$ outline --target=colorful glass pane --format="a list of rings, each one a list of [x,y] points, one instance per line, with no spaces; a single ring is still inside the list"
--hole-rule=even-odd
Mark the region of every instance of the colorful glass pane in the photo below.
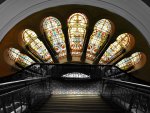
[[[128,70],[131,66],[132,68],[132,63],[130,59],[131,58],[124,58],[124,59],[120,61],[120,62],[116,64],[116,66],[123,70]]]
[[[79,13],[75,13],[71,15],[68,20],[68,31],[70,46],[70,50],[73,62],[74,61],[80,61],[80,58],[82,54],[83,48],[84,39],[86,34],[87,20],[86,16],[83,14]]]
[[[39,40],[35,32],[31,30],[27,29],[25,29],[23,33],[23,38],[24,42],[28,45],[31,52],[33,52],[33,54],[37,56],[44,61],[48,63],[53,63],[53,61],[50,54],[49,53],[43,42]]]
[[[132,35],[128,33],[124,33],[124,34],[119,35],[116,40],[117,40],[117,42],[121,44],[121,46],[125,48],[129,46],[130,43],[128,42],[131,42],[131,38],[129,38],[133,36]]]
[[[51,17],[47,17],[44,21],[43,24],[43,28],[47,38],[52,46],[53,48],[56,52],[57,53],[59,62],[62,63],[67,61],[67,56],[66,58],[67,54],[65,40],[65,39],[64,35],[62,31],[62,27],[60,22],[57,18],[53,17],[49,16]]]
[[[9,48],[8,54],[9,54],[10,59],[15,60],[13,61],[17,61],[18,58],[20,54],[20,51],[14,48]]]
[[[134,68],[131,70],[135,70],[136,63],[137,64],[140,62],[142,62],[142,54],[144,53],[138,52],[135,53],[130,56],[130,57],[122,59],[121,61],[116,64],[116,66],[123,70],[127,71],[132,67]],[[139,65],[138,67],[140,67]],[[144,60],[144,59],[143,58],[143,60]]]
[[[131,49],[130,45],[132,45],[132,41],[131,40],[133,37],[127,33],[125,33],[120,35],[119,35],[114,43],[111,44],[105,52],[101,58],[99,62],[99,64],[104,64],[102,65],[107,64],[109,64],[115,60],[121,58],[127,51],[125,50]]]
[[[137,53],[132,54],[130,58],[132,61],[133,65],[135,65],[140,62],[140,61],[142,57],[140,52],[135,52]]]
[[[9,48],[9,51],[8,51],[10,59],[14,61],[15,62],[19,63],[21,66],[25,67],[30,65],[34,63],[35,63],[31,58],[24,54],[20,53],[20,51],[14,48]]]
[[[88,63],[92,64],[95,58],[98,51],[103,48],[106,43],[108,40],[109,36],[111,33],[112,29],[111,22],[109,20],[105,19],[102,19],[100,20],[95,24],[93,33],[92,34],[89,41],[88,48],[87,46],[86,58],[85,62]]]

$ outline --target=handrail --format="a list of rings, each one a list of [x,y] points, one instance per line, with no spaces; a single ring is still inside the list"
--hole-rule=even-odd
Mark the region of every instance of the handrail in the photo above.
[[[50,92],[50,78],[48,77],[37,77],[39,78],[34,78],[22,80],[15,81],[3,83],[0,84],[0,112],[7,113],[13,112],[16,113],[18,109],[20,113],[24,113],[26,111],[28,113],[28,112],[32,112],[33,109],[37,107],[37,105],[42,104],[43,101],[49,97],[51,93]],[[16,104],[17,103],[19,104]]]
[[[37,77],[39,78],[34,78],[21,80],[14,81],[10,82],[0,83],[0,87],[6,85],[10,85],[18,83],[28,82],[31,81],[45,79],[50,77]]]
[[[29,86],[33,84],[35,84],[43,80],[45,80],[49,78],[50,77],[40,77],[36,78],[29,79],[14,81],[10,82],[0,83],[0,95],[6,93],[10,92],[11,91],[19,89],[25,87]]]
[[[114,79],[103,78],[101,83],[102,87],[102,90],[101,95],[105,98],[112,98],[110,99],[121,107],[125,109],[128,113],[150,113],[150,101],[149,103],[150,97],[150,86],[148,85],[136,83]]]
[[[113,79],[103,78],[103,80],[106,80],[114,82],[114,84],[121,83],[122,83],[126,84],[135,86],[140,87],[142,87],[150,89],[150,86],[148,85],[136,83],[125,81],[124,81],[117,79]],[[124,84],[120,84],[122,85]]]
[[[115,87],[122,87],[130,89],[136,92],[143,93],[143,94],[150,95],[150,86],[143,84],[136,83],[125,81],[115,79],[111,79],[103,78],[103,80],[108,81],[115,85],[117,86]]]

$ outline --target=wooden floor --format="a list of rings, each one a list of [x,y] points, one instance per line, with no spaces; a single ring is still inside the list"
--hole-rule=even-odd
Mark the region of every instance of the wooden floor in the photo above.
[[[122,111],[118,109],[115,105],[110,102],[112,101],[105,100],[99,96],[97,95],[54,95],[49,98],[46,103],[35,111],[33,112],[36,113],[123,113]]]

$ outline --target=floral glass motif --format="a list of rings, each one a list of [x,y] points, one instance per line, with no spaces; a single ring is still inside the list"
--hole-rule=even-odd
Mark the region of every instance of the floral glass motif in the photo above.
[[[116,66],[123,70],[127,71],[129,69],[137,64],[142,60],[141,53],[142,52],[137,52],[133,54],[130,56],[130,57],[122,59],[121,61],[116,64]]]
[[[62,63],[62,59],[63,61],[64,62],[63,58],[64,59],[66,59],[65,62],[68,60],[66,58],[67,54],[65,40],[65,39],[64,35],[62,31],[62,27],[60,22],[57,18],[53,17],[50,16],[50,17],[45,18],[43,22],[43,28],[45,33],[48,40],[52,46],[53,48],[56,52],[57,53],[59,62]]]
[[[27,29],[26,28],[23,32],[23,39],[26,45],[28,45],[31,52],[33,52],[33,54],[37,56],[45,62],[49,63],[53,63],[53,61],[50,54],[49,53],[43,42],[39,40],[35,32],[31,30]]]
[[[75,13],[71,15],[68,20],[68,33],[70,45],[70,50],[72,58],[72,61],[80,61],[80,58],[82,54],[83,48],[84,39],[86,34],[86,30],[88,21],[86,16],[83,14],[79,13]]]
[[[10,59],[14,61],[15,62],[16,62],[21,65],[21,66],[26,67],[34,63],[35,63],[31,58],[24,54],[20,53],[20,51],[14,48],[9,48],[8,52]]]
[[[122,34],[118,36],[116,41],[110,45],[101,58],[99,62],[99,64],[104,64],[102,65],[109,64],[118,57],[119,58],[121,54],[122,56],[124,54],[123,51],[124,50],[128,49],[130,47],[131,43],[130,39],[133,38],[129,36],[132,36],[127,33],[123,33],[125,34]]]
[[[108,40],[109,36],[111,33],[112,29],[111,22],[109,20],[105,19],[102,19],[100,20],[95,24],[93,33],[92,34],[90,38],[89,43],[87,48],[86,57],[86,61],[87,63],[91,63],[92,64],[95,58],[98,51],[102,49]]]

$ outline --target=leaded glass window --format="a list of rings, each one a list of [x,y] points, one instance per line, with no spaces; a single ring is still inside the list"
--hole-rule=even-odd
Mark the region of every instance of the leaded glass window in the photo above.
[[[82,55],[83,47],[84,39],[86,34],[86,30],[88,22],[87,17],[83,14],[79,13],[75,13],[71,15],[68,20],[68,33],[70,45],[70,50],[72,58],[72,61],[80,61],[81,55]]]
[[[68,73],[62,76],[64,78],[68,78],[81,79],[89,79],[90,77],[90,76],[82,73],[74,72],[72,73]]]
[[[53,17],[50,16],[50,17],[45,18],[43,22],[43,28],[45,33],[48,40],[52,46],[53,48],[56,52],[57,53],[59,62],[62,63],[67,62],[67,53],[66,48],[65,39],[64,35],[62,31],[62,27],[60,22],[57,18]]]
[[[92,34],[89,41],[88,48],[87,46],[86,58],[85,62],[88,63],[92,64],[99,50],[101,50],[104,46],[108,40],[108,39],[112,32],[112,24],[109,20],[105,19],[102,19],[100,20],[95,24],[93,33]]]
[[[35,63],[31,58],[24,54],[20,53],[21,52],[17,49],[13,48],[9,48],[8,52],[10,59],[14,61],[15,62],[16,62],[22,66],[25,67],[30,65],[34,63]]]
[[[43,60],[44,61],[48,63],[53,63],[53,61],[50,54],[42,41],[39,40],[35,32],[31,30],[27,29],[26,28],[23,32],[23,39],[25,43],[29,48],[32,53],[36,56]]]
[[[99,64],[109,64],[113,63],[118,60],[126,53],[132,49],[134,44],[134,37],[131,35],[127,33],[125,33],[120,35],[119,35],[114,43],[111,44],[105,52],[101,58],[99,62]]]
[[[137,53],[132,54],[130,57],[122,59],[121,61],[116,64],[116,66],[123,70],[127,71],[131,71],[129,72],[134,71],[141,68],[142,67],[143,67],[146,61],[146,57],[144,53],[140,52],[135,52]]]

